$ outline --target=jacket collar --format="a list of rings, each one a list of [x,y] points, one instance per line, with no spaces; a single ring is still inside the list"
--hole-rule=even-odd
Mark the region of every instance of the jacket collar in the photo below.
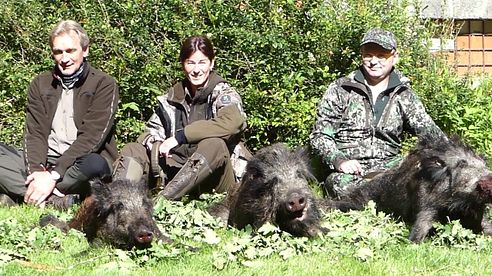
[[[83,69],[80,75],[77,80],[73,86],[74,87],[80,87],[84,83],[88,76],[91,67],[89,62],[85,60],[82,65]],[[59,70],[57,65],[55,65],[52,71],[53,79],[52,84],[54,88],[58,85],[63,85],[61,79],[61,74]]]
[[[210,94],[211,94],[218,83],[226,82],[225,80],[213,71],[212,71],[209,76],[208,82],[206,86],[198,89],[196,92],[194,97],[192,98],[188,91],[187,87],[189,87],[189,83],[188,78],[174,85],[170,90],[168,94],[168,99],[169,101],[178,103],[183,105],[188,97],[193,103],[201,103],[205,102]]]
[[[365,80],[363,70],[365,69],[361,66],[356,70],[348,75],[348,80],[343,83],[342,82],[342,86],[349,88],[354,88],[362,91],[367,94],[368,88],[366,84],[365,85]],[[400,71],[395,68],[390,72],[388,87],[385,91],[395,91],[397,87],[408,87],[410,82],[408,78],[404,76]]]

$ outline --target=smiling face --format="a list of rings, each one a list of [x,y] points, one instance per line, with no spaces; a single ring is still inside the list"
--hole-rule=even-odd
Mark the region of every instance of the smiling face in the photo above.
[[[53,39],[52,45],[52,55],[58,68],[63,75],[69,76],[75,73],[80,67],[84,60],[84,58],[88,56],[89,50],[88,46],[84,49],[82,48],[80,39],[75,31],[69,31],[58,36]]]
[[[208,80],[211,71],[214,65],[214,60],[210,60],[206,55],[199,50],[197,50],[189,57],[182,63],[183,69],[188,79],[192,85],[192,90],[195,91],[199,88],[205,86]]]
[[[375,43],[369,43],[362,46],[361,51],[363,63],[362,64],[365,70],[368,83],[372,85],[375,85],[389,77],[389,75],[393,67],[397,63],[398,57],[398,53],[394,50],[388,50]]]

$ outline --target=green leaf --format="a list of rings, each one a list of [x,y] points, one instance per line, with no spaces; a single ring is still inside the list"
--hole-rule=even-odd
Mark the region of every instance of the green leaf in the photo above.
[[[217,235],[214,230],[210,229],[205,229],[204,234],[203,232],[204,237],[204,241],[209,244],[218,244],[221,240]]]
[[[363,261],[367,261],[368,259],[372,258],[374,254],[372,250],[370,248],[366,248],[365,247],[358,249],[356,255],[357,258]]]

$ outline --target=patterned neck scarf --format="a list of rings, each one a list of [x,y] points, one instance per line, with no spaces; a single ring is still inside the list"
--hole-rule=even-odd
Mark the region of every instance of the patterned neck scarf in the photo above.
[[[54,76],[61,82],[64,87],[68,89],[72,89],[77,81],[79,80],[83,73],[86,66],[85,67],[86,63],[85,60],[81,65],[79,69],[71,75],[67,76],[61,74],[58,68],[59,67],[55,65],[55,71]]]

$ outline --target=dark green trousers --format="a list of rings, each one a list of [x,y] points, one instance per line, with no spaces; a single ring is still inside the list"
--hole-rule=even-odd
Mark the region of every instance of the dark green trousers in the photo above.
[[[206,176],[199,178],[204,180],[197,184],[190,194],[194,196],[206,192],[210,192],[214,190],[217,192],[224,192],[237,183],[234,174],[230,158],[230,152],[224,140],[219,138],[209,138],[201,141],[197,144],[190,146],[187,151],[180,150],[180,154],[175,154],[171,151],[172,158],[159,158],[159,165],[163,171],[166,183],[171,180],[176,175],[188,159],[183,157],[183,152],[186,152],[190,157],[195,153],[201,154],[207,161],[211,172]],[[145,146],[139,143],[129,143],[122,148],[119,160],[115,164],[115,170],[116,178],[124,178],[136,181],[140,180],[142,177],[149,178],[150,159],[150,155]]]

